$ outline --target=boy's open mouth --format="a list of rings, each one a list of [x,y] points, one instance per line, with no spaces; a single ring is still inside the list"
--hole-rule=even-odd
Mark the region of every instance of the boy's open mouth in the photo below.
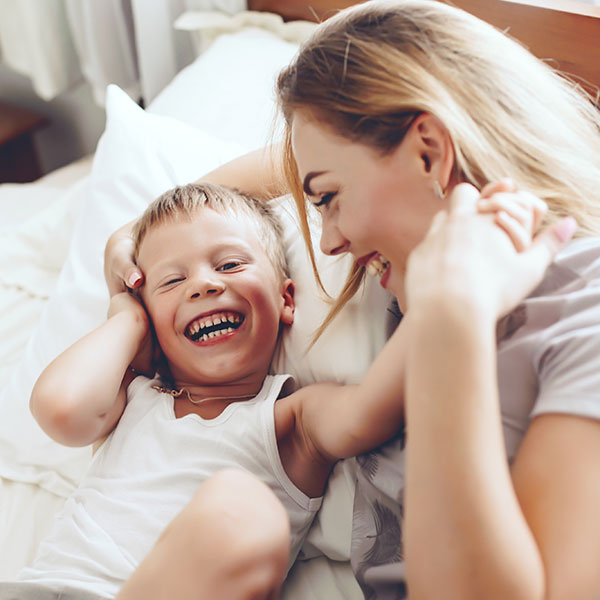
[[[189,323],[184,333],[187,338],[195,342],[203,341],[229,333],[240,327],[245,317],[240,313],[229,311],[219,313],[214,313],[208,316],[198,318]]]

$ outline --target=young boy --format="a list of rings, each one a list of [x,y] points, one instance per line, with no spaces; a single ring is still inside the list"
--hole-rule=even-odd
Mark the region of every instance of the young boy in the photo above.
[[[114,597],[161,537],[161,533],[193,497],[203,480],[232,466],[252,473],[268,485],[286,508],[291,529],[291,565],[319,506],[333,463],[377,446],[395,433],[402,419],[401,376],[395,367],[400,357],[398,339],[392,339],[361,385],[316,384],[286,395],[287,375],[267,375],[281,327],[291,325],[294,315],[293,284],[287,276],[279,226],[270,209],[260,202],[217,186],[193,184],[165,193],[148,208],[135,230],[135,259],[146,276],[140,302],[126,293],[112,298],[107,321],[59,356],[41,375],[31,397],[32,412],[47,434],[66,445],[94,444],[97,449],[88,472],[59,517],[51,537],[43,542],[34,564],[20,578],[46,585],[62,584],[89,591],[102,597]],[[153,328],[166,365],[157,379],[135,376],[129,367]]]

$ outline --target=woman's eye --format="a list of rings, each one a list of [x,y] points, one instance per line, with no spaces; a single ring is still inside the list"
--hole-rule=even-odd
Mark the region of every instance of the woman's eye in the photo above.
[[[318,207],[323,207],[328,205],[335,196],[337,194],[333,193],[326,193],[322,195],[321,195],[319,201],[314,203],[314,206],[320,208]]]
[[[230,261],[229,261],[217,267],[217,271],[225,271],[232,270],[240,266],[241,264],[240,262]]]

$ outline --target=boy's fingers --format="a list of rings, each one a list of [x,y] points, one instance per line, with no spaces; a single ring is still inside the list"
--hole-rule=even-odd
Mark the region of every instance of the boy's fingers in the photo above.
[[[494,214],[494,221],[509,237],[517,253],[521,253],[530,245],[530,235],[529,231],[526,231],[521,223],[511,215],[503,211],[500,211]]]
[[[483,199],[478,202],[478,211],[484,213],[504,211],[525,226],[530,226],[533,221],[533,214],[531,210],[513,197],[505,194],[496,194],[491,198],[487,199]]]
[[[132,268],[134,269],[130,269],[125,279],[126,284],[128,288],[133,289],[137,289],[142,285],[143,281],[143,276],[141,272],[136,268]]]
[[[513,193],[517,191],[516,185],[512,179],[508,178],[504,178],[497,181],[492,182],[487,184],[481,189],[480,194],[481,198],[486,198],[492,196],[493,194],[500,193],[504,192]]]

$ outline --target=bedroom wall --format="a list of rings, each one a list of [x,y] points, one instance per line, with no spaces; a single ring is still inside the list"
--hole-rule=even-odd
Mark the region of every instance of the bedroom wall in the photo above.
[[[105,120],[104,109],[94,103],[89,85],[84,82],[56,98],[47,102],[36,95],[28,79],[0,63],[0,100],[25,107],[45,115],[49,120],[49,124],[34,134],[34,140],[37,150],[41,168],[44,174],[86,155],[94,152],[98,140],[104,128]]]

